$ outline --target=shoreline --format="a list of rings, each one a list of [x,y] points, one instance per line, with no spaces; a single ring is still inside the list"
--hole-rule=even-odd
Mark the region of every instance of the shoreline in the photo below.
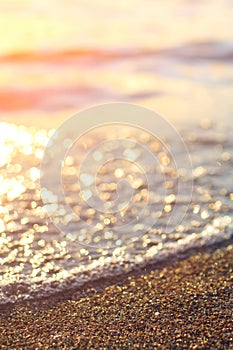
[[[80,297],[89,295],[92,290],[102,291],[106,288],[114,284],[123,285],[128,282],[128,279],[132,277],[136,278],[144,274],[147,274],[153,271],[160,270],[166,267],[172,266],[174,263],[181,262],[201,253],[212,253],[218,249],[222,249],[230,245],[233,245],[233,237],[228,239],[199,247],[192,247],[178,253],[169,256],[169,260],[165,259],[156,261],[151,260],[144,264],[135,265],[129,270],[119,272],[113,276],[114,275],[106,275],[100,276],[95,279],[88,280],[79,286],[70,285],[69,291],[67,287],[63,289],[49,293],[46,295],[39,296],[35,294],[29,299],[19,299],[15,301],[4,302],[0,302],[0,312],[7,312],[7,310],[11,310],[15,305],[26,305],[43,306],[46,308],[49,300],[49,307],[61,301],[72,299],[74,295]]]
[[[233,308],[233,244],[232,240],[219,248],[215,247],[206,249],[187,258],[156,269],[151,267],[150,269],[126,276],[120,281],[108,280],[97,286],[88,287],[80,292],[50,298],[45,301],[39,300],[35,302],[24,302],[2,308],[0,319],[0,327],[1,331],[0,342],[2,349],[14,348],[43,349],[61,348],[66,349],[178,349],[228,349],[233,348],[233,330],[232,326]]]

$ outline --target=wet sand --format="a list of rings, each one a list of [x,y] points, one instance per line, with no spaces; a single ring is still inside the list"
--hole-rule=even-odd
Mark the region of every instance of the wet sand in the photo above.
[[[97,287],[87,289],[80,294],[76,292],[48,300],[31,303],[19,303],[14,306],[9,305],[2,308],[0,322],[0,339],[1,349],[233,349],[233,329],[232,325],[233,313],[233,247],[232,242],[228,246],[212,251],[203,252],[159,269],[149,271],[137,276],[129,276],[121,281],[108,281],[107,286]]]

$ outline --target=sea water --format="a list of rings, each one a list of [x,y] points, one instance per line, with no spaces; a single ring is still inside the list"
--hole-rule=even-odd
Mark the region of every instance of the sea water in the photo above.
[[[110,3],[104,0],[92,2],[71,1],[68,6],[63,2],[23,2],[20,6],[10,1],[2,1],[0,5],[2,18],[0,32],[4,34],[6,28],[12,28],[1,42],[0,117],[0,295],[1,303],[46,296],[76,288],[102,277],[111,277],[175,257],[183,256],[192,249],[198,249],[225,241],[232,237],[233,203],[233,125],[232,120],[233,102],[233,52],[231,27],[233,12],[231,1],[206,1],[202,2],[176,1],[163,2],[137,1]],[[74,216],[67,215],[62,203],[57,202],[53,170],[48,164],[49,183],[51,187],[46,208],[41,198],[40,166],[47,143],[60,123],[81,109],[96,104],[117,101],[134,103],[156,110],[177,128],[188,149],[192,163],[192,173],[187,172],[183,151],[173,139],[164,138],[164,130],[160,130],[161,140],[137,128],[118,128],[112,125],[97,129],[85,135],[72,146],[63,163],[62,172],[62,184],[66,201],[72,209]],[[105,212],[87,204],[94,194],[89,187],[94,183],[102,202],[106,203],[121,199],[122,205],[112,213],[107,206]],[[87,154],[96,147],[90,166],[80,178],[80,165]],[[180,221],[169,231],[167,226],[175,205]],[[72,223],[68,233],[58,230],[56,223],[60,220],[65,224]],[[93,161],[100,161],[101,167],[93,180]],[[111,154],[112,162],[101,162],[106,152]],[[117,158],[119,146],[127,159]],[[127,142],[114,143],[110,146],[109,141],[121,139]],[[171,156],[165,145],[170,145],[175,157]],[[149,191],[148,180],[154,184],[153,192]],[[48,214],[57,216],[51,223]],[[155,161],[149,162],[149,151]],[[143,159],[145,166],[143,170],[139,165]],[[177,159],[183,166],[176,168]],[[105,149],[103,142],[109,142]]]

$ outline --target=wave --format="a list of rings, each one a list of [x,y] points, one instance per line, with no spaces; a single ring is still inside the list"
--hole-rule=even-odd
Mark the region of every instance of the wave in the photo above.
[[[69,61],[80,63],[80,62],[85,63],[99,63],[107,61],[131,58],[137,58],[150,56],[176,58],[176,59],[197,61],[204,60],[232,61],[233,57],[233,43],[227,41],[223,42],[213,41],[205,41],[201,42],[191,42],[178,46],[165,49],[132,48],[118,48],[103,50],[105,49],[83,48],[58,51],[47,51],[21,52],[0,56],[0,62],[23,63],[45,63],[49,64],[66,63]]]
[[[174,259],[178,259],[207,247],[224,243],[232,238],[233,224],[232,149],[232,135],[229,127],[227,131],[216,126],[211,129],[189,128],[183,132],[194,166],[194,191],[191,204],[181,224],[170,233],[166,235],[167,212],[160,212],[159,223],[147,228],[147,217],[136,224],[129,224],[127,231],[122,233],[120,246],[106,248],[106,239],[111,240],[111,232],[107,231],[108,237],[102,229],[95,232],[85,229],[85,221],[91,218],[100,225],[99,213],[79,204],[75,184],[75,175],[73,171],[73,163],[64,168],[65,184],[65,188],[69,202],[79,213],[80,218],[73,228],[79,242],[57,230],[48,221],[42,206],[38,184],[38,163],[43,147],[47,143],[50,131],[24,127],[5,123],[0,125],[2,135],[1,142],[5,141],[2,151],[0,174],[1,201],[0,210],[2,219],[0,220],[1,272],[0,303],[3,304],[48,297],[60,293],[68,294],[72,290],[80,290],[86,286],[98,285],[104,278],[112,281],[135,271],[170,262]],[[139,185],[135,195],[135,208],[139,197],[139,204],[143,204],[142,196],[145,192],[145,187],[136,176]],[[182,213],[189,200],[184,187],[177,210]],[[115,162],[110,169],[103,172],[105,182],[112,183],[114,171],[116,167]],[[167,171],[166,176],[172,192],[176,190],[173,172]],[[149,202],[147,215],[159,214],[157,204]],[[77,157],[77,163],[83,156],[81,147],[73,149],[70,159]],[[98,144],[98,137],[92,135],[84,143],[92,148],[94,142]],[[158,154],[164,154],[152,140],[146,138],[146,144],[153,146],[154,152],[158,149]],[[161,185],[156,169],[151,167],[152,174],[159,189]],[[129,171],[132,177],[133,172],[121,162],[121,168]],[[184,186],[190,186],[189,179],[184,178]],[[182,160],[183,154],[177,150],[176,154]],[[11,157],[11,166],[6,164]],[[96,248],[91,247],[96,241]],[[51,185],[54,179],[51,174]],[[60,217],[65,216],[61,211]],[[103,135],[110,135],[108,131]]]

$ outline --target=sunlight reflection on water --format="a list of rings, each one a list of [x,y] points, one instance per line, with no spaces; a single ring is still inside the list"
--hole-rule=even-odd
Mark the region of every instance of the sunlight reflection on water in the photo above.
[[[165,199],[164,212],[158,212],[155,203],[147,214],[160,217],[160,225],[150,228],[146,234],[139,235],[144,230],[145,222],[139,222],[135,225],[130,226],[131,243],[124,245],[124,238],[115,237],[111,228],[121,220],[127,220],[127,216],[133,214],[126,208],[115,215],[105,216],[79,203],[77,196],[79,189],[75,187],[75,179],[78,169],[77,167],[84,153],[88,151],[99,138],[107,135],[111,140],[111,131],[97,133],[98,137],[85,137],[75,149],[68,155],[64,165],[64,177],[67,199],[77,215],[76,237],[80,245],[74,244],[72,236],[66,237],[49,222],[42,205],[38,179],[40,159],[45,145],[52,131],[20,126],[13,124],[0,123],[1,142],[3,153],[0,171],[0,182],[1,196],[0,203],[1,291],[1,302],[41,295],[47,295],[71,285],[78,286],[87,280],[103,274],[120,273],[131,269],[134,265],[146,263],[151,259],[157,261],[186,250],[191,247],[196,247],[227,239],[232,235],[232,215],[233,203],[232,172],[232,131],[215,128],[207,129],[196,126],[195,130],[185,132],[185,136],[194,164],[195,187],[193,200],[187,215],[175,231],[168,235],[164,233],[166,219],[176,200],[174,193],[175,182],[171,171],[167,172],[168,177],[166,185],[170,193]],[[116,181],[125,175],[134,190],[133,203],[134,210],[138,210],[148,198],[143,178],[133,164],[132,170],[123,160],[109,164],[99,174],[101,180],[97,182],[104,201],[115,197]],[[166,155],[159,144],[146,135],[138,135],[130,131],[129,137],[144,140],[145,145],[158,155],[166,168],[171,166]],[[60,208],[56,198],[51,192],[48,196],[50,210],[57,211],[57,217],[63,220],[71,220]],[[87,230],[85,222],[95,223],[95,230]],[[92,179],[86,174],[81,180],[88,185]],[[115,249],[108,249],[108,243],[115,241]],[[184,203],[188,200],[184,192],[182,196]],[[85,244],[97,244],[95,249]],[[216,150],[210,154],[209,145]],[[136,148],[131,148],[130,152],[137,152]],[[158,181],[158,187],[162,185]]]
[[[152,259],[157,261],[185,251],[191,247],[198,247],[229,238],[232,234],[233,189],[232,185],[233,171],[232,119],[233,103],[233,33],[232,29],[233,7],[231,1],[145,1],[135,0],[111,2],[107,0],[84,0],[58,1],[1,0],[0,6],[0,137],[0,262],[1,302],[12,301],[37,295],[46,295],[75,286],[79,286],[89,279],[130,270],[134,265],[146,263]],[[174,189],[176,185],[172,171],[168,172],[167,187],[170,192],[165,199],[164,212],[152,208],[148,214],[161,219],[161,226],[152,228],[144,235],[140,236],[146,222],[139,222],[131,228],[131,243],[127,246],[113,234],[111,227],[126,217],[126,211],[121,210],[118,216],[107,217],[77,203],[78,187],[75,178],[79,159],[99,137],[87,138],[78,148],[79,152],[67,156],[62,173],[66,181],[67,199],[78,216],[79,243],[101,243],[115,241],[116,247],[111,251],[107,249],[92,249],[86,246],[78,246],[72,242],[72,235],[66,237],[49,222],[42,205],[39,183],[39,168],[45,146],[54,128],[81,108],[110,101],[123,101],[137,103],[153,109],[178,125],[189,148],[194,166],[195,185],[193,202],[185,219],[171,235],[165,235],[163,228],[176,200]],[[135,193],[133,199],[136,208],[143,204],[147,196],[147,190],[141,173],[123,162],[102,167],[98,187],[101,198],[106,201],[115,198],[118,180],[127,177]],[[140,142],[148,146],[159,158],[164,167],[172,166],[171,161],[158,142],[143,134],[137,136]],[[57,212],[58,216],[68,221],[72,219],[63,212],[52,193],[48,193],[49,210]],[[135,160],[141,155],[137,148],[126,148],[125,154]],[[82,221],[96,222],[95,232],[87,230]],[[86,172],[81,179],[88,187],[93,179]],[[102,160],[103,154],[97,151],[93,156],[95,161]],[[87,199],[92,195],[88,189],[82,195]],[[183,204],[188,200],[183,192]]]

